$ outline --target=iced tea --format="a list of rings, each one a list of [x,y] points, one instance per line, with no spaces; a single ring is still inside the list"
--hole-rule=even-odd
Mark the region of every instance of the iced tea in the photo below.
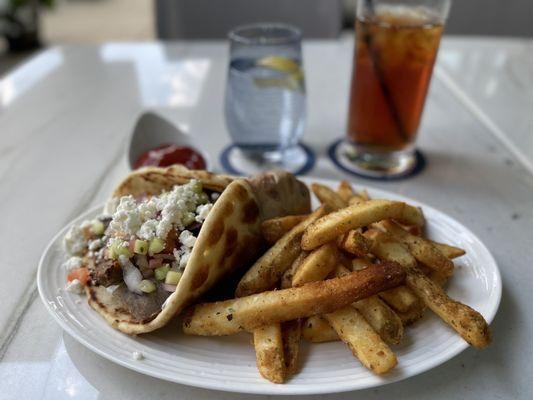
[[[358,147],[373,152],[391,152],[400,151],[410,148],[415,139],[419,125],[443,28],[442,23],[417,10],[390,7],[378,9],[371,17],[358,18],[356,24],[356,46],[355,50],[347,132],[348,139]]]

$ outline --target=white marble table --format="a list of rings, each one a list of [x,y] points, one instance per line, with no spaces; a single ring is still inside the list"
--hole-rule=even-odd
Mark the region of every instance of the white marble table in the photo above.
[[[108,44],[98,47],[60,47],[45,51],[0,80],[0,242],[4,249],[0,257],[0,399],[128,398],[241,399],[251,397],[191,388],[146,377],[116,365],[92,353],[65,334],[47,314],[36,293],[35,274],[38,260],[46,243],[69,219],[105,198],[116,181],[127,172],[125,147],[137,115],[149,108],[162,113],[183,129],[202,139],[215,161],[223,145],[228,141],[221,108],[228,50],[223,42],[196,42],[171,44]],[[504,283],[503,300],[493,325],[495,343],[487,350],[480,352],[470,349],[438,368],[414,378],[384,387],[353,393],[323,396],[327,399],[487,399],[532,398],[531,374],[533,315],[529,306],[533,300],[532,236],[533,226],[533,138],[530,131],[533,126],[533,41],[453,38],[444,39],[418,142],[428,159],[427,169],[413,179],[391,183],[375,183],[354,179],[335,169],[324,154],[329,142],[344,132],[352,49],[351,38],[345,37],[338,41],[305,43],[305,52],[309,116],[305,139],[318,153],[318,163],[309,175],[330,178],[347,178],[360,185],[371,185],[415,197],[445,211],[471,228],[492,250],[500,266]]]

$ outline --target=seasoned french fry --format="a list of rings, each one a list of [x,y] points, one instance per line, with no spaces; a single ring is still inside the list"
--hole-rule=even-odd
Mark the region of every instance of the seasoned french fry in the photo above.
[[[285,234],[309,216],[307,215],[291,215],[287,216],[275,218],[264,221],[261,225],[261,230],[263,238],[269,243],[272,244],[276,242]]]
[[[444,292],[442,288],[421,272],[417,266],[416,261],[403,244],[397,241],[389,234],[376,230],[371,230],[365,233],[373,240],[371,252],[383,260],[396,262],[404,267],[407,273],[406,282],[407,286],[422,299],[427,306],[445,322],[457,331],[465,341],[477,348],[487,347],[491,341],[491,335],[489,327],[482,315],[468,306],[452,299]]]
[[[361,299],[402,284],[406,274],[401,267],[396,264],[383,263],[370,266],[363,270],[354,272],[346,276],[308,284],[300,287],[264,292],[245,297],[212,303],[199,304],[191,308],[185,315],[183,321],[183,331],[187,334],[208,336],[227,335],[236,333],[244,330],[252,331],[256,328],[279,322],[288,321],[320,314],[332,312]]]
[[[368,192],[367,189],[363,189],[361,193],[360,192],[360,197],[365,201],[371,200],[370,199],[370,197]]]
[[[394,354],[365,318],[353,307],[348,306],[323,316],[333,328],[341,339],[348,345],[352,352],[361,362],[366,367],[379,374],[387,372],[396,365],[397,361]],[[324,245],[312,253],[302,264],[296,273],[292,283],[298,278],[300,284],[320,280],[326,277],[323,263],[315,262],[306,263],[309,258],[329,245]],[[333,275],[337,277],[348,276],[351,272],[341,265],[338,265]],[[403,333],[403,327],[400,320],[396,316],[399,331],[392,335],[395,342]],[[388,321],[378,321],[375,317],[373,322],[380,322],[379,330],[389,333],[383,325]],[[330,272],[336,264],[336,257],[332,257],[332,262],[329,268]],[[363,303],[375,295],[351,304]],[[362,308],[371,312],[370,308],[361,304]],[[335,245],[331,244],[331,248],[336,249]]]
[[[325,279],[335,268],[338,263],[338,250],[335,244],[331,243],[327,243],[311,252],[302,262],[294,274],[292,281],[292,286],[300,286],[306,283],[318,281]]]
[[[291,265],[291,267],[285,271],[281,279],[281,288],[284,289],[292,287],[292,283],[294,275],[304,260],[305,260],[309,253],[305,251],[301,251],[301,252],[294,261]]]
[[[314,182],[311,186],[312,191],[322,204],[326,206],[330,212],[346,207],[348,203],[342,199],[340,195],[328,187]]]
[[[379,229],[383,229],[408,248],[410,253],[415,257],[415,259],[432,269],[438,272],[445,277],[449,277],[453,275],[454,265],[443,253],[430,242],[424,238],[410,234],[393,221],[386,220],[375,224]]]
[[[490,329],[482,315],[470,307],[452,299],[443,291],[443,289],[417,269],[409,270],[406,280],[408,286],[425,302],[428,307],[453,328],[471,345],[477,348],[486,348],[492,341]]]
[[[460,248],[446,244],[433,241],[429,241],[438,249],[449,259],[454,259],[466,254],[466,251]]]
[[[284,322],[281,325],[284,350],[285,363],[287,378],[296,373],[298,369],[299,353],[303,320],[301,319]],[[292,281],[294,274],[298,269],[303,261],[307,257],[308,252],[302,251],[291,266],[283,275],[281,282],[281,288],[284,289],[292,287]]]
[[[325,314],[324,317],[337,333],[343,342],[345,342],[351,350],[354,356],[359,359],[364,366],[378,374],[383,374],[388,372],[398,363],[395,355],[389,347],[372,328],[362,315],[352,307],[348,306],[331,313]]]
[[[417,263],[414,257],[403,244],[398,241],[391,235],[385,232],[375,229],[367,230],[364,235],[371,240],[370,252],[380,259],[383,260],[397,263],[402,266],[407,270],[417,268]]]
[[[316,315],[308,318],[304,323],[302,329],[302,336],[308,341],[314,343],[319,343],[323,342],[336,341],[340,339],[336,332],[326,320],[322,316]]]
[[[403,337],[403,325],[402,321],[396,313],[384,302],[377,296],[372,296],[354,303],[352,304],[361,314],[386,343],[393,344],[399,344]]]
[[[366,256],[361,256],[351,260],[351,270],[355,271],[363,269],[373,264],[372,260]],[[371,242],[367,242],[369,246],[370,244],[371,246]]]
[[[349,199],[348,204],[350,206],[358,204],[360,204],[366,201],[366,200],[359,196],[353,196],[353,197]]]
[[[299,353],[302,328],[302,319],[299,319],[291,321],[284,322],[281,324],[282,332],[284,355],[285,367],[287,372],[287,376],[290,376],[296,373],[298,369]]]
[[[283,344],[281,328],[279,323],[275,323],[270,325],[258,328],[253,331],[253,339],[256,356],[257,367],[261,375],[268,380],[274,383],[283,383],[286,378],[286,370]]]
[[[386,302],[394,311],[406,313],[411,312],[421,312],[424,308],[423,304],[419,298],[407,287],[402,285],[392,289],[381,292],[378,294],[380,298]]]
[[[408,288],[402,285],[395,288],[384,291],[377,295],[397,313],[415,313],[422,314],[424,309],[424,305],[416,295]],[[365,258],[357,258],[352,260],[352,270],[355,271],[366,267],[371,264],[371,261]]]
[[[400,312],[396,311],[396,313],[401,320],[404,327],[410,326],[411,325],[417,321],[423,316],[426,309],[426,307],[417,307],[419,308],[414,308],[409,311],[405,312]]]
[[[420,209],[401,202],[385,200],[370,200],[363,203],[350,206],[324,216],[310,224],[305,231],[302,238],[302,249],[307,250],[311,250],[325,243],[332,241],[341,235],[351,230],[366,226],[384,219],[393,219],[405,222],[414,225],[424,225],[424,218]]]
[[[240,297],[272,289],[279,281],[284,273],[291,265],[301,251],[300,246],[300,242],[303,232],[307,226],[316,220],[326,212],[322,206],[288,232],[277,242],[261,257],[256,262],[246,273],[238,284],[235,292],[237,297]]]
[[[390,344],[399,344],[403,336],[403,323],[393,310],[382,301],[379,297],[375,295],[352,303],[352,306],[363,315],[365,319],[384,341]],[[336,276],[345,276],[351,272],[343,266],[338,266],[335,272]]]
[[[347,181],[343,180],[344,181],[341,181],[337,189],[337,192],[343,201],[344,201],[347,205],[351,198],[352,198],[356,196],[359,197],[352,187]]]
[[[357,230],[351,230],[343,235],[338,237],[337,242],[338,247],[345,251],[346,251],[359,257],[364,257],[368,253],[370,245],[369,241]]]

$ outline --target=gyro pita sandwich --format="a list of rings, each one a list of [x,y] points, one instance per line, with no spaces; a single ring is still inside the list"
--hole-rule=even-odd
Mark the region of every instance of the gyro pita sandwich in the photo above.
[[[167,168],[149,167],[132,173],[116,188],[102,215],[96,219],[71,228],[65,237],[66,250],[73,256],[65,265],[69,271],[67,290],[86,290],[90,305],[114,327],[127,334],[138,334],[152,331],[165,325],[170,319],[196,300],[222,278],[238,268],[250,265],[258,256],[262,246],[260,225],[263,220],[279,216],[309,213],[310,199],[307,187],[289,173],[278,171],[261,174],[247,179],[214,174],[204,171],[194,171],[181,167],[172,166]]]

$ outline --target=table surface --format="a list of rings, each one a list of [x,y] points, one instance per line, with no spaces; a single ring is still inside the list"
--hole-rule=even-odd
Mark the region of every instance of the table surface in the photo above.
[[[224,42],[180,42],[172,44],[146,43],[111,43],[100,46],[73,46],[52,48],[44,51],[0,80],[0,208],[3,219],[0,229],[0,242],[13,255],[0,254],[0,362],[0,399],[126,398],[241,399],[252,397],[191,388],[140,375],[108,361],[83,347],[62,331],[45,310],[37,294],[35,278],[38,259],[49,240],[70,219],[106,198],[114,184],[128,172],[125,150],[137,116],[148,109],[160,112],[188,133],[201,139],[219,170],[218,155],[229,139],[224,124],[222,106],[228,50]],[[533,40],[446,37],[443,42],[426,106],[418,144],[429,162],[424,172],[411,179],[389,183],[371,182],[353,178],[336,169],[326,157],[327,144],[344,134],[353,39],[347,36],[335,41],[311,41],[303,44],[308,98],[308,116],[305,140],[317,153],[318,161],[309,176],[349,180],[361,187],[370,185],[416,198],[438,208],[465,224],[485,242],[498,261],[503,277],[503,300],[493,325],[495,341],[489,349],[482,351],[470,349],[436,369],[407,380],[376,389],[320,397],[328,399],[368,398],[393,399],[471,399],[532,398],[531,373],[533,317],[530,307],[533,289],[531,234],[533,227],[533,142],[531,134],[533,123]]]

